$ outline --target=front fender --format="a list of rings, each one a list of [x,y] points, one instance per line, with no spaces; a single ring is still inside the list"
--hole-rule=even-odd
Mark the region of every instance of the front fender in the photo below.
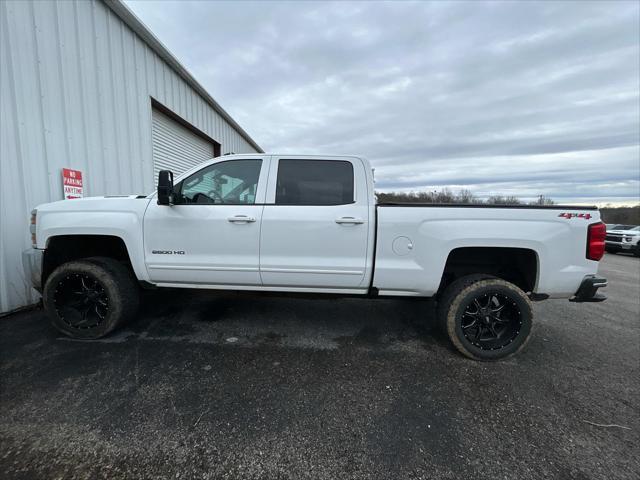
[[[149,280],[147,271],[144,263],[143,240],[143,217],[147,202],[141,202],[135,206],[141,208],[117,211],[112,210],[108,211],[95,209],[81,208],[70,210],[57,210],[38,207],[37,220],[37,248],[46,249],[51,238],[62,235],[99,235],[114,236],[120,238],[124,243],[131,261],[132,267],[138,280],[145,281]],[[78,206],[83,206],[81,202],[77,202]]]

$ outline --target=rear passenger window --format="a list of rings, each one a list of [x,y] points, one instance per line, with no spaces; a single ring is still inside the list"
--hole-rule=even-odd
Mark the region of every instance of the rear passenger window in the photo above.
[[[275,203],[281,205],[336,205],[354,203],[354,176],[352,163],[345,161],[311,160],[294,160],[282,159],[279,160]]]

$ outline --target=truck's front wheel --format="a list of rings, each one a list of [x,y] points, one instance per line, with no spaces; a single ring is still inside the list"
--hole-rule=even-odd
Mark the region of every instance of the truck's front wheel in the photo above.
[[[450,340],[459,351],[472,359],[488,361],[501,359],[520,351],[526,344],[530,336],[532,325],[532,310],[530,301],[524,292],[514,284],[497,278],[483,278],[473,275],[456,280],[447,288],[438,304],[438,314]]]
[[[102,337],[111,332],[135,314],[139,300],[138,286],[126,266],[111,258],[93,257],[63,264],[54,270],[47,280],[43,292],[43,301],[45,309],[55,328],[67,336],[84,339],[93,339]]]

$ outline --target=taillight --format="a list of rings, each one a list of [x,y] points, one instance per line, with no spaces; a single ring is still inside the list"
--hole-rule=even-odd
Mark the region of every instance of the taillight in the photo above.
[[[586,258],[591,260],[598,261],[603,257],[605,249],[606,226],[603,222],[588,225]]]

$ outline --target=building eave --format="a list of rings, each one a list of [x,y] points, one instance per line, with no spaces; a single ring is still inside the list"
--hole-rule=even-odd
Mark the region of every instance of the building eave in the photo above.
[[[263,149],[254,141],[251,137],[215,100],[206,90],[177,59],[143,23],[121,0],[101,0],[130,28],[192,88],[219,114],[254,148],[260,153],[264,153]]]

